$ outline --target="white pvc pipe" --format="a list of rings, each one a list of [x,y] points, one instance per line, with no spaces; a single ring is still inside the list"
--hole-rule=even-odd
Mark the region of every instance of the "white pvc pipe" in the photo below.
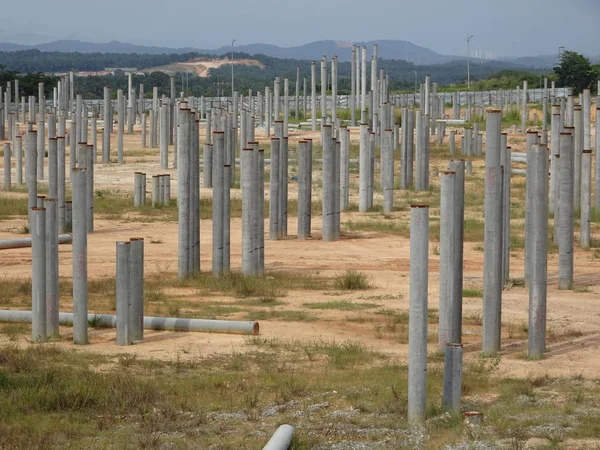
[[[31,247],[32,243],[32,237],[26,238],[18,238],[12,239],[0,240],[0,250],[12,249],[21,248],[26,248]],[[58,244],[68,244],[72,243],[72,234],[63,234],[58,236]]]
[[[145,316],[143,320],[144,329],[175,331],[189,331],[206,332],[235,333],[259,335],[259,322],[253,322],[214,320],[159,317]],[[32,312],[21,310],[0,310],[0,322],[14,322],[31,323],[32,319]],[[88,314],[88,319],[95,327],[116,328],[116,316],[103,314]],[[59,320],[61,324],[71,325],[73,322],[73,313],[60,312],[59,315]]]
[[[290,425],[284,424],[279,427],[268,442],[263,448],[263,450],[287,450],[291,444],[294,432],[294,428]]]

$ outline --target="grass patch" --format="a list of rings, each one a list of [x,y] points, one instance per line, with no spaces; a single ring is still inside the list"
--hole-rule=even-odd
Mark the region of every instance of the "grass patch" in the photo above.
[[[333,285],[335,289],[344,290],[364,290],[368,289],[372,287],[372,281],[370,277],[363,272],[358,271],[354,270],[348,270],[343,273],[336,276],[333,281]]]
[[[416,435],[407,422],[407,367],[354,341],[286,341],[258,336],[245,339],[244,351],[196,359],[185,349],[171,360],[145,359],[129,355],[106,356],[84,351],[65,351],[51,345],[36,345],[21,349],[12,344],[0,347],[0,395],[2,445],[7,448],[86,448],[93,442],[93,448],[208,448],[216,443],[225,448],[262,448],[278,425],[293,420],[298,426],[292,448],[336,447],[349,441],[365,446],[381,442],[385,448],[425,448],[439,450],[461,443],[474,446],[479,442],[523,442],[523,436],[552,437],[555,442],[571,439],[597,439],[600,419],[597,403],[600,388],[597,383],[580,378],[529,377],[525,379],[495,377],[499,359],[482,358],[465,363],[463,374],[463,403],[465,408],[483,411],[487,426],[475,429],[465,426],[460,419],[441,414],[440,400],[443,383],[442,357],[432,353],[428,370],[427,418]],[[103,364],[103,370],[95,370],[98,363]]]
[[[466,288],[464,289],[463,290],[463,297],[470,298],[479,298],[483,297],[483,291],[478,289],[474,289]]]
[[[381,306],[373,303],[355,303],[348,301],[333,301],[331,302],[323,302],[307,303],[303,303],[302,306],[309,309],[328,309],[346,311],[361,311],[376,308]]]
[[[268,310],[252,311],[247,314],[246,319],[251,321],[268,320],[277,320],[293,322],[312,322],[317,320],[316,315],[299,310]]]

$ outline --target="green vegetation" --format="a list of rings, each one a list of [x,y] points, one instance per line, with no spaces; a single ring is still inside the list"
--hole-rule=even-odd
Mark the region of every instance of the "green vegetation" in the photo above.
[[[334,288],[342,290],[364,290],[368,289],[372,286],[372,282],[370,277],[366,274],[362,272],[354,270],[348,270],[343,273],[336,276],[333,281]]]
[[[600,65],[592,66],[589,59],[578,53],[573,51],[565,51],[561,56],[560,64],[554,68],[559,86],[567,86],[573,88],[573,94],[577,95],[585,89],[596,90],[596,81],[600,76]]]
[[[325,302],[303,303],[302,306],[309,309],[322,309],[320,310],[328,309],[346,311],[361,311],[376,308],[380,306],[380,305],[372,303],[356,303],[348,301],[333,301],[329,302]]]
[[[529,88],[539,88],[543,87],[543,80],[540,79],[540,75],[544,74],[543,70],[530,71],[510,69],[503,69],[494,72],[479,80],[471,81],[470,91],[485,91],[502,89],[505,90],[512,90],[522,85],[524,80],[527,80]],[[463,82],[459,84],[453,84],[440,88],[439,91],[444,92],[467,91],[467,84]]]
[[[483,291],[479,289],[474,289],[466,288],[464,289],[463,290],[463,297],[468,298],[479,298],[483,297]]]
[[[532,375],[524,379],[496,377],[497,360],[467,358],[463,374],[463,408],[482,411],[486,421],[485,427],[470,427],[461,418],[443,414],[440,405],[443,376],[443,359],[436,353],[429,356],[427,420],[417,433],[406,421],[407,387],[407,368],[388,356],[351,341],[287,341],[257,336],[247,338],[242,348],[230,354],[193,358],[185,347],[171,360],[146,359],[130,355],[104,355],[82,351],[63,350],[53,345],[30,345],[23,350],[11,343],[0,346],[0,397],[2,446],[13,449],[72,448],[166,448],[183,449],[192,446],[207,448],[216,444],[221,448],[262,448],[279,424],[292,421],[297,430],[292,449],[304,449],[352,442],[356,445],[382,444],[385,448],[468,448],[473,445],[493,447],[498,442],[510,443],[510,448],[523,448],[528,439],[536,437],[544,448],[561,448],[568,439],[570,447],[579,448],[583,439],[594,440],[600,435],[600,413],[596,407],[600,389],[596,383],[576,375],[560,379]]]

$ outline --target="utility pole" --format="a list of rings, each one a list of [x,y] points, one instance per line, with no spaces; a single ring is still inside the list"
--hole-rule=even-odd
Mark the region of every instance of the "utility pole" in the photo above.
[[[233,101],[234,83],[234,66],[233,68],[234,61],[234,57],[233,50],[234,44],[236,41],[236,39],[232,39],[231,46],[231,91],[232,99]]]
[[[472,34],[467,36],[467,61],[468,83],[467,87],[469,91],[470,88],[470,42],[473,37],[473,35]]]

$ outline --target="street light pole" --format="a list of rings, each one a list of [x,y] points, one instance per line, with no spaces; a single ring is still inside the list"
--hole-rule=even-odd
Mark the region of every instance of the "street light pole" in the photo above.
[[[236,39],[233,39],[231,43],[231,87],[232,99],[233,101],[234,83],[234,70],[233,66],[234,62],[233,48],[234,44],[236,41]]]
[[[468,90],[470,90],[470,41],[473,37],[473,35],[472,34],[467,36],[467,61],[468,81]]]

